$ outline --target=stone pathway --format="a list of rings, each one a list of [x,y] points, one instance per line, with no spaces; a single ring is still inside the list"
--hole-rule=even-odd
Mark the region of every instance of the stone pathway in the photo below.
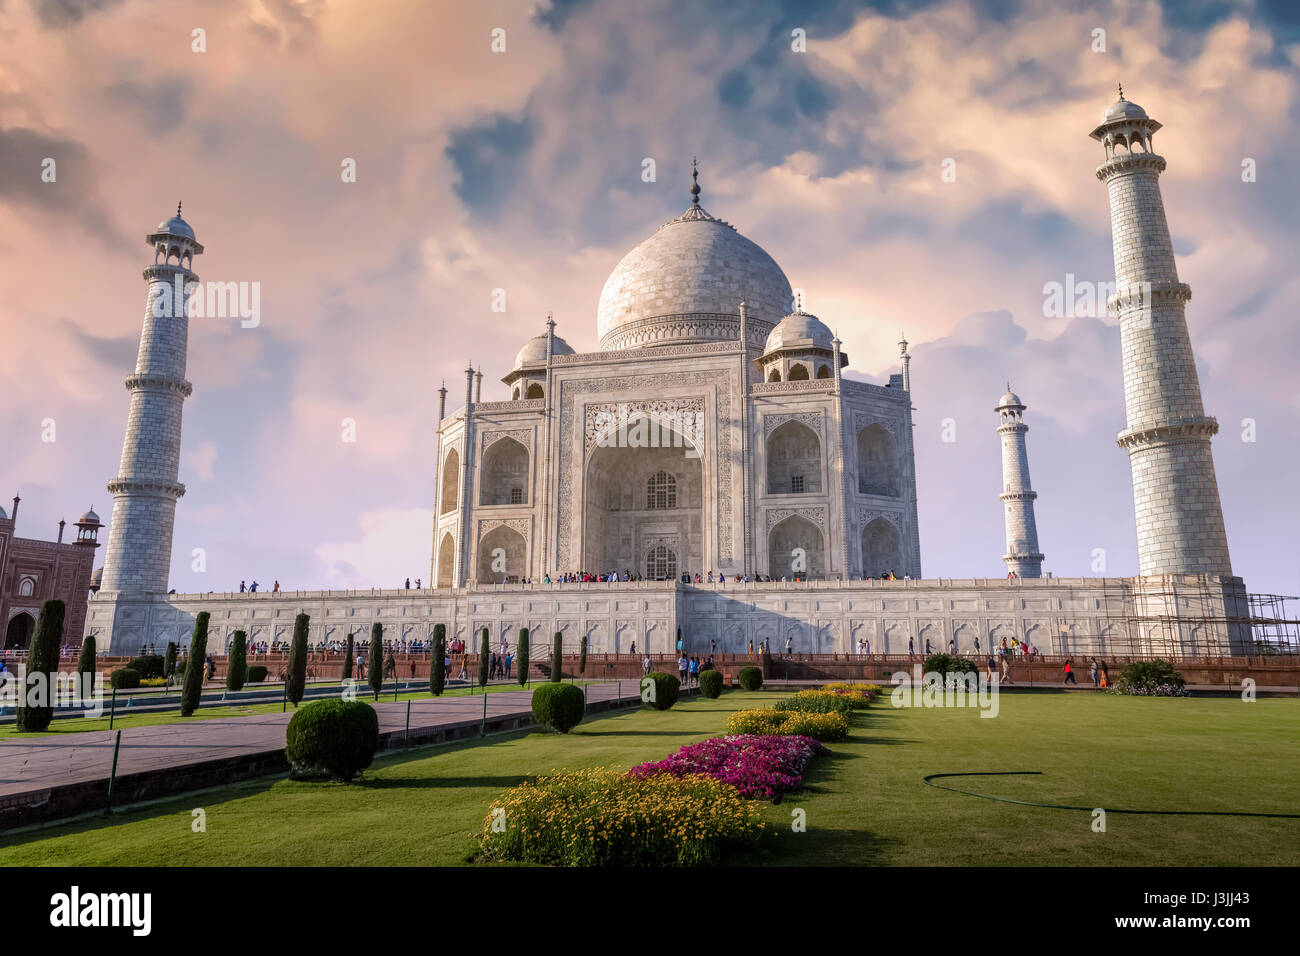
[[[211,719],[122,729],[117,776],[181,768],[209,761],[283,750],[290,713]],[[96,731],[63,735],[4,739],[0,744],[0,798],[7,799],[69,785],[109,780],[117,731]],[[484,695],[418,699],[410,702],[410,730],[478,723],[482,719]],[[531,690],[486,694],[488,720],[531,714]],[[402,731],[406,726],[407,701],[376,703],[381,734]],[[587,685],[588,700],[593,703],[614,700],[620,695],[618,682]],[[622,700],[638,697],[638,687],[634,681],[621,682]]]

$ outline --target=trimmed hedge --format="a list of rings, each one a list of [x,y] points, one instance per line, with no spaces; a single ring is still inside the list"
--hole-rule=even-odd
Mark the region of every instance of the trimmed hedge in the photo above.
[[[141,687],[141,675],[135,669],[127,667],[112,671],[110,675],[110,686],[115,689],[129,689]]]
[[[126,667],[136,671],[142,679],[147,678],[161,677],[165,676],[165,659],[163,655],[146,654],[135,657],[129,660]]]
[[[1133,662],[1124,668],[1116,685],[1117,692],[1141,695],[1174,696],[1185,687],[1185,680],[1172,663],[1162,659]]]
[[[703,696],[710,699],[715,699],[719,697],[723,688],[723,676],[721,672],[711,669],[700,671],[698,677],[698,682]]]
[[[268,668],[264,665],[256,665],[248,665],[246,683],[259,683],[265,680],[268,674]]]
[[[655,709],[663,711],[671,708],[679,699],[680,681],[676,676],[656,671],[649,674],[642,678],[640,684],[642,700]]]
[[[534,719],[540,724],[544,725],[561,734],[566,733],[583,720],[585,709],[585,695],[575,684],[547,683],[539,686],[532,694],[532,711]]]
[[[960,656],[941,653],[928,656],[923,664],[925,673],[936,672],[946,677],[949,673],[962,674],[974,672],[978,675],[979,667],[969,660]]]
[[[298,773],[325,772],[333,780],[347,782],[370,765],[378,748],[379,728],[376,710],[366,702],[329,699],[308,703],[295,713],[287,726],[285,754],[292,768]]]
[[[760,667],[752,666],[747,666],[740,669],[738,673],[738,682],[743,689],[749,691],[754,691],[760,689],[763,684],[763,673]]]

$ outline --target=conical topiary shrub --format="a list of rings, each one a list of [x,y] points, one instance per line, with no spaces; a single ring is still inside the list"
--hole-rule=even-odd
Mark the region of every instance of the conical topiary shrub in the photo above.
[[[490,648],[489,639],[489,628],[483,627],[481,633],[481,642],[478,678],[478,682],[481,687],[485,687],[488,681],[489,671]]]
[[[175,642],[168,642],[164,660],[164,677],[170,678],[174,676],[176,672],[177,662],[177,646]]]
[[[562,681],[562,637],[561,633],[557,631],[553,637],[553,643],[551,665],[550,681],[554,683]]]
[[[381,623],[373,622],[371,631],[368,661],[368,683],[374,694],[376,700],[378,700],[383,681],[383,628]]]
[[[209,612],[204,611],[197,614],[190,651],[186,663],[181,702],[181,716],[186,717],[191,716],[200,706],[205,665],[207,635],[210,616]]]
[[[349,633],[346,640],[345,654],[342,673],[342,679],[347,680],[353,678],[355,648],[354,635]]]
[[[528,627],[521,627],[519,633],[519,640],[516,657],[516,661],[518,668],[517,681],[523,687],[529,679],[528,670],[530,666],[530,636]]]
[[[226,685],[227,691],[234,692],[242,690],[247,678],[247,665],[246,661],[247,641],[247,633],[242,630],[236,630],[232,634],[227,663]]]
[[[446,624],[437,624],[434,628],[434,634],[431,653],[430,693],[434,696],[439,696],[444,692],[446,677]]]
[[[588,638],[585,634],[581,639],[580,644],[580,651],[579,656],[578,671],[580,675],[585,675],[585,667],[587,662],[588,642]]]
[[[96,642],[93,635],[89,635],[84,638],[77,666],[78,678],[78,698],[83,701],[89,701],[93,698],[96,672]]]
[[[62,600],[48,600],[43,604],[34,630],[27,646],[26,667],[22,691],[16,714],[16,729],[21,732],[40,732],[47,729],[52,719],[55,701],[59,648],[62,636],[66,610]]]
[[[305,612],[296,615],[293,635],[290,650],[286,694],[288,698],[296,707],[303,698],[305,693],[307,658],[307,648],[310,618]]]

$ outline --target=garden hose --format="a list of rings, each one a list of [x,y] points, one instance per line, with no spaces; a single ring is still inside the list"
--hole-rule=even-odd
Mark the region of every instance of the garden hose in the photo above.
[[[1089,807],[1035,802],[994,796],[932,782],[938,778],[951,777],[978,776],[1040,775],[1042,771],[1001,771],[989,772],[937,773],[923,777],[925,785],[994,801],[1033,807],[1078,811],[1091,813],[1100,808],[1108,814],[1164,815],[1200,815],[1300,819],[1300,813],[1276,813],[1236,811],[1180,810],[1115,809],[1103,807]]]

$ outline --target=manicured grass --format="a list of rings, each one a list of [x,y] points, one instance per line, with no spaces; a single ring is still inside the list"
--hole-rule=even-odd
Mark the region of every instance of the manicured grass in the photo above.
[[[173,691],[170,701],[175,709],[133,714],[126,706],[126,694],[119,691],[116,715],[113,721],[113,729],[169,724],[206,719],[237,717],[282,712],[285,706],[279,699],[266,703],[234,704],[206,704],[189,718],[180,717],[180,695]],[[0,741],[8,737],[24,738],[77,733],[109,729],[108,703],[103,716],[98,718],[70,717],[54,720],[47,731],[35,733],[19,733],[13,723],[0,725]],[[380,702],[429,699],[428,681],[411,680],[411,686],[417,689],[394,696],[391,690],[380,695]],[[479,686],[446,688],[442,696],[453,697],[476,695],[480,693]],[[489,694],[523,690],[516,682],[487,684]],[[373,702],[375,698],[364,683],[357,687],[356,699]],[[157,703],[157,699],[136,694],[142,704]],[[303,704],[326,698],[315,696],[304,699]],[[594,681],[576,681],[581,686]],[[291,703],[287,710],[294,709]]]
[[[928,787],[921,780],[930,773],[990,770],[1041,770],[1042,777],[960,778],[951,785],[1012,798],[1064,804],[1156,809],[1224,809],[1295,812],[1300,783],[1300,701],[1264,699],[1249,705],[1233,699],[1129,699],[1087,694],[1004,694],[997,719],[982,719],[974,709],[894,709],[881,699],[858,722],[851,737],[809,767],[805,790],[763,810],[772,831],[760,851],[733,858],[738,865],[1040,864],[1045,865],[1294,865],[1300,861],[1300,820],[1109,815],[1106,833],[1093,833],[1091,814],[1003,804]],[[565,736],[534,734],[382,757],[357,785],[266,779],[185,797],[115,816],[78,821],[0,838],[0,856],[7,865],[451,865],[463,863],[494,795],[527,776],[563,767],[629,765],[665,756],[681,745],[719,734],[730,710],[771,704],[776,694],[729,691],[717,700],[686,700],[665,713],[643,710],[589,721]],[[191,809],[206,810],[207,833],[193,833]],[[790,831],[795,809],[806,813],[807,832]]]

